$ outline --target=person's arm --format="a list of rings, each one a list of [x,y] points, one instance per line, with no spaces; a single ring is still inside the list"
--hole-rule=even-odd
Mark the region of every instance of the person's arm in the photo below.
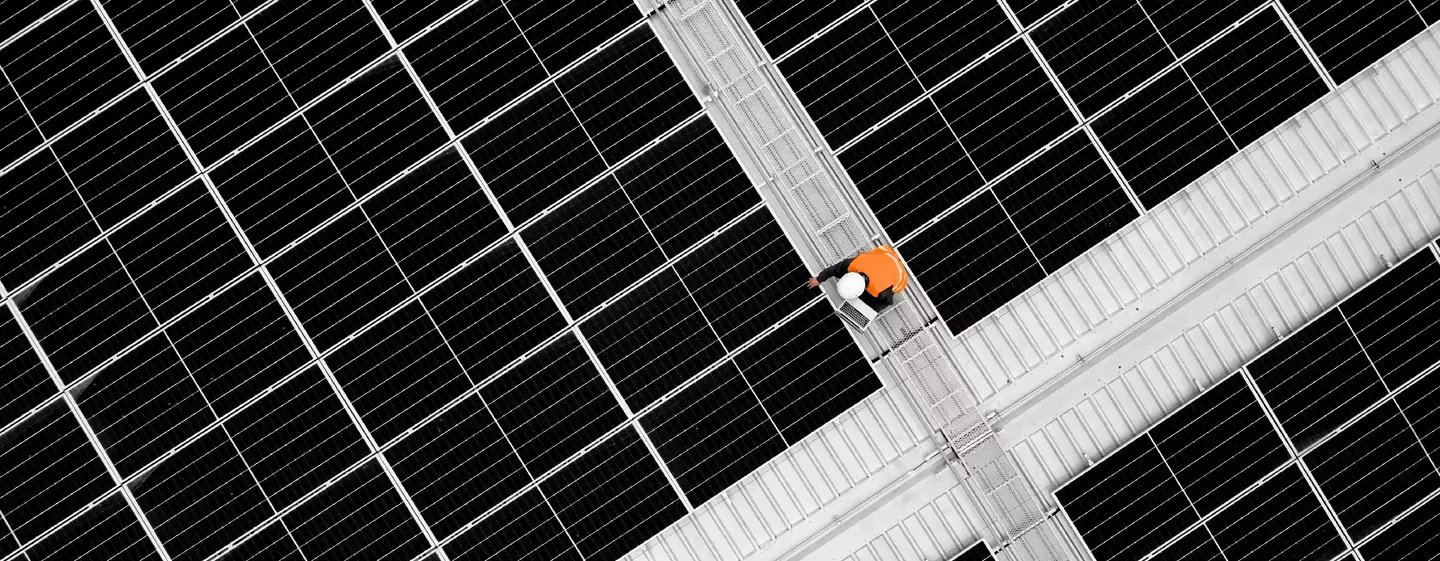
[[[848,270],[853,258],[847,258],[819,272],[815,277],[818,281],[823,282],[830,279],[844,275]]]

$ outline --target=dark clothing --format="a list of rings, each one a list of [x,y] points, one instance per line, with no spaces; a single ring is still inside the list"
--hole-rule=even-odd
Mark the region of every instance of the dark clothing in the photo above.
[[[876,297],[863,290],[858,299],[878,312],[893,304],[894,296],[893,288],[887,288]],[[853,258],[847,258],[821,271],[816,275],[816,279],[823,282],[832,278],[839,278],[848,272]],[[867,275],[866,279],[868,284],[869,279]]]

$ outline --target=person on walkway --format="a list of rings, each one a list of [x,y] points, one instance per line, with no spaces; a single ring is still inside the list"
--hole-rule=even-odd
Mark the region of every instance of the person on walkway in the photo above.
[[[809,279],[806,286],[812,289],[829,279],[838,277],[837,290],[841,297],[847,299],[856,298],[878,312],[893,304],[894,294],[903,291],[907,285],[908,276],[897,252],[891,246],[881,246],[849,259],[845,259],[823,270],[816,276]]]

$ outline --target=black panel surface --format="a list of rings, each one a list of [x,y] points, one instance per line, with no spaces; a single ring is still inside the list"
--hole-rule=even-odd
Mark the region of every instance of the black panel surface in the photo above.
[[[1426,25],[1418,15],[1416,6],[1407,0],[1294,0],[1284,2],[1284,8],[1315,54],[1337,84],[1346,81],[1425,29]]]
[[[797,286],[796,280],[808,277],[803,263],[780,227],[766,209],[754,213],[717,237],[703,245],[675,266],[686,287],[728,349],[737,348],[809,301],[814,293]]]
[[[748,209],[760,203],[761,198],[709,119],[701,118],[642,153],[633,160],[615,171],[615,175],[666,254],[674,256],[698,242]]]
[[[1183,56],[1214,36],[1220,34],[1248,13],[1262,5],[1262,0],[1139,0],[1139,4],[1143,7],[1162,36],[1177,56]]]
[[[1407,515],[1358,549],[1366,561],[1432,561],[1440,550],[1440,502],[1432,499],[1413,512]]]
[[[1126,93],[1176,60],[1139,4],[1132,0],[1095,0],[1080,2],[1064,10],[1031,33],[1033,40],[1082,114],[1089,116]]]
[[[457,133],[478,123],[546,78],[546,73],[504,5],[498,0],[477,2],[404,49],[411,65],[446,119]],[[394,17],[383,14],[381,19],[422,17],[427,14],[396,10]],[[427,8],[422,6],[406,7],[410,10]],[[401,33],[396,32],[396,41],[401,40]],[[412,1],[407,4],[422,4]]]
[[[976,60],[1016,33],[1004,13],[999,2],[992,0],[963,0],[942,2],[931,0],[897,0],[871,5],[881,23],[924,87],[930,89]]]
[[[342,409],[342,405],[317,368],[312,368],[225,422],[224,426],[264,490],[277,508],[282,509],[365,456],[367,451],[358,431]]]
[[[909,268],[924,282],[930,294],[939,295],[935,303],[953,333],[959,333],[1044,278],[1045,273],[991,192],[981,194],[901,247]]]
[[[502,431],[479,398],[469,395],[463,402],[407,435],[386,453],[397,476],[414,501],[421,515],[440,539],[459,530],[531,481]]]
[[[222,416],[306,363],[311,356],[258,271],[252,274],[166,329],[166,333],[215,412]]]
[[[1100,142],[1106,149],[1145,208],[1152,208],[1218,165],[1238,150],[1181,67],[1168,72],[1097,119],[1093,125]]]
[[[21,543],[28,542],[100,496],[114,484],[100,458],[64,402],[56,401],[5,434],[0,443],[0,497],[0,512]]]
[[[1203,514],[1208,514],[1282,464],[1289,456],[1280,437],[1266,418],[1262,408],[1240,375],[1231,375],[1150,429],[1149,435],[1198,511]]]
[[[1415,0],[1414,4],[1420,12],[1428,26],[1440,22],[1440,0]]]
[[[6,373],[0,379],[0,427],[17,419],[57,393],[55,386],[16,320],[10,312],[0,313],[0,370]]]
[[[411,288],[362,212],[352,211],[270,264],[269,268],[288,302],[319,349],[329,349],[373,319],[411,295]]]
[[[153,337],[107,366],[73,392],[78,405],[121,476],[128,476],[198,432],[216,419],[176,353],[164,337]]]
[[[746,0],[737,3],[744,14],[745,18],[772,58],[778,58],[838,19],[849,11],[864,3],[857,0]]]
[[[246,28],[237,28],[224,35],[156,80],[155,85],[162,102],[203,165],[210,165],[297,109]]]
[[[1398,388],[1440,360],[1440,267],[1433,252],[1421,251],[1393,268],[1342,303],[1340,308],[1389,388]]]
[[[171,558],[177,560],[201,560],[243,535],[248,530],[265,521],[273,512],[237,451],[222,430],[213,430],[167,459],[132,486],[137,501]]]
[[[361,558],[375,560],[406,560],[416,557],[428,547],[421,529],[401,502],[401,497],[378,465],[371,461],[283,517],[309,561],[324,561]]]
[[[692,505],[702,504],[785,450],[786,443],[739,371],[732,363],[726,363],[641,418],[642,425]]]
[[[1223,554],[1210,535],[1206,528],[1200,527],[1183,536],[1179,540],[1154,555],[1151,559],[1155,561],[1225,561]]]
[[[460,272],[421,297],[461,364],[477,383],[523,355],[566,326],[565,321],[516,244],[508,242],[479,257]]]
[[[1428,376],[1422,378],[1413,385],[1397,395],[1396,400],[1404,412],[1407,420],[1411,423],[1423,446],[1433,457],[1440,454],[1440,377]]]
[[[525,34],[527,40],[550,72],[554,74],[582,57],[641,18],[634,3],[623,0],[597,0],[589,2],[574,2],[567,0],[535,0],[528,2],[507,2],[508,9]]]
[[[488,561],[498,559],[518,561],[580,561],[582,558],[564,533],[564,528],[552,513],[537,488],[523,494],[494,514],[480,521],[445,545],[444,549],[453,561]]]
[[[1386,400],[1379,408],[1360,417],[1356,422],[1305,456],[1306,463],[1324,495],[1353,540],[1359,541],[1440,487],[1440,478],[1401,411],[1392,401]]]
[[[130,51],[144,72],[150,75],[239,19],[239,15],[226,0],[195,0],[188,2],[176,2],[165,0],[102,0],[101,4]]]
[[[994,559],[989,549],[982,540],[971,546],[953,559],[952,561],[991,561]]]
[[[662,474],[658,465],[632,428],[626,428],[599,445],[539,485],[585,558],[608,559],[619,558],[685,515],[685,508]]]
[[[1320,76],[1275,12],[1266,10],[1207,47],[1182,64],[1238,146],[1247,146],[1325,93],[1327,89]]]
[[[94,508],[84,513],[26,551],[25,556],[32,561],[67,561],[87,559],[123,559],[127,561],[157,561],[161,558],[138,520],[119,493],[115,493]]]
[[[1119,182],[1109,170],[1098,151],[1083,132],[1075,132],[991,188],[1046,271],[1056,271],[1138,216],[1138,212],[1123,191]]]
[[[0,90],[0,168],[19,159],[32,149],[42,144],[43,138],[17,94],[8,84]]]
[[[378,26],[363,4],[354,2],[319,2],[307,0],[282,0],[254,16],[246,24],[297,103],[304,105],[385,53],[389,47]]]
[[[209,173],[217,188],[262,259],[268,257],[341,210],[355,199],[315,136],[302,119],[297,118],[290,121]]]
[[[1292,466],[1218,513],[1206,524],[1224,553],[1226,561],[1297,561],[1333,558],[1344,550],[1345,545],[1323,511],[1319,501],[1306,484],[1297,467]]]
[[[177,140],[144,90],[137,90],[55,142],[52,146],[64,169],[102,228],[108,229],[195,174],[195,169],[187,159]]]
[[[1386,390],[1338,311],[1332,310],[1290,336],[1253,361],[1248,368],[1281,424],[1300,450],[1384,397]]]
[[[377,13],[396,41],[401,43],[435,23],[446,14],[463,4],[464,0],[377,0],[372,3]]]
[[[513,224],[519,226],[605,170],[605,164],[557,89],[546,86],[463,141],[479,171]]]
[[[892,240],[905,237],[950,207],[983,186],[984,182],[968,155],[933,104],[925,101],[904,112],[837,156]]]
[[[99,229],[51,152],[43,150],[4,175],[4,182],[0,189],[0,221],[7,225],[0,233],[0,282],[13,289],[100,234]]]
[[[325,361],[377,443],[387,443],[473,386],[419,302],[412,302],[364,333],[338,347]]]
[[[932,97],[985,179],[994,178],[1073,127],[1076,122],[1057,91],[1023,42],[1016,41],[966,73],[959,79],[935,92]]]
[[[108,245],[101,243],[90,248],[39,281],[16,303],[40,346],[61,378],[69,383],[113,356],[158,325]]]
[[[405,273],[417,289],[427,285],[505,235],[506,229],[495,210],[457,152],[452,149],[427,162],[362,205],[365,211]]]
[[[1172,537],[1199,520],[1178,482],[1173,478],[1152,441],[1143,435],[1120,448],[1057,490],[1056,497],[1097,561],[1134,561],[1142,558]]]
[[[66,2],[62,0],[4,0],[0,2],[0,40],[8,39],[19,33],[27,26],[38,21],[50,11]]]
[[[358,77],[305,112],[305,117],[357,197],[363,197],[445,143],[448,138],[419,90],[397,58],[392,57]]]
[[[664,271],[581,325],[581,329],[619,391],[634,411],[643,408],[724,356],[725,350],[677,275],[672,270]]]
[[[838,148],[921,95],[923,89],[873,13],[863,11],[838,25],[781,62],[779,67],[821,132],[832,148]]]
[[[607,163],[614,164],[645,147],[654,139],[700,110],[700,106],[662,45],[647,26],[629,33],[574,69],[557,78],[556,83]]]
[[[91,4],[87,2],[75,2],[0,51],[0,65],[42,132],[51,138],[139,81]]]
[[[532,475],[546,472],[627,419],[576,337],[567,334],[480,389],[480,393]]]
[[[1022,26],[1029,26],[1034,24],[1054,10],[1065,4],[1064,0],[1003,0],[1015,14],[1017,19]]]
[[[195,180],[178,192],[143,213],[140,217],[109,236],[109,240],[133,281],[162,322],[169,319],[249,269],[252,263],[215,201],[200,180]]]
[[[628,197],[613,178],[606,177],[521,233],[550,283],[573,316],[583,315],[663,263],[664,256]]]
[[[812,306],[738,355],[735,361],[787,442],[796,443],[881,387],[881,383],[826,302],[820,302]]]
[[[303,555],[283,524],[277,520],[227,553],[219,558],[228,561],[304,561]]]

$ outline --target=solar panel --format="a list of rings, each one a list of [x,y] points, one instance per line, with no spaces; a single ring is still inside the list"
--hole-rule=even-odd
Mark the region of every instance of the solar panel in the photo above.
[[[86,558],[87,555],[143,561],[158,561],[162,558],[147,536],[143,528],[120,494],[116,493],[111,495],[98,505],[70,521],[25,551],[25,557],[35,561],[60,561]]]
[[[1440,360],[1440,264],[1433,255],[1421,253],[1403,261],[1347,300],[1340,309],[1388,388],[1399,388]]]
[[[1394,525],[1387,528],[1359,548],[1360,552],[1367,561],[1397,561],[1414,558],[1417,553],[1436,551],[1436,546],[1440,539],[1440,501],[1430,500],[1398,520]]]
[[[76,1],[0,50],[0,65],[41,133],[47,138],[52,138],[87,114],[104,106],[107,102],[138,83],[136,76],[123,57],[123,53],[113,41],[101,18],[89,4]]]
[[[1157,552],[1151,559],[1158,561],[1224,561],[1225,557],[1215,542],[1208,529],[1203,526],[1192,530],[1167,547]]]
[[[0,381],[0,428],[19,419],[23,415],[45,402],[54,392],[54,385],[13,315],[8,310],[0,315],[0,368],[8,374]]]
[[[1370,2],[1348,2],[1341,4],[1344,10],[1335,10],[1336,3],[1311,0],[1287,1],[1284,6],[1301,34],[1312,46],[1317,57],[1336,82],[1342,82],[1357,74],[1373,62],[1426,28],[1415,6],[1406,1],[1390,0]]]
[[[493,515],[461,533],[444,548],[453,561],[485,561],[495,559],[512,559],[518,561],[548,561],[552,560],[579,561],[583,558],[570,540],[565,529],[556,518],[550,506],[537,488],[520,495]]]
[[[7,523],[21,543],[28,543],[102,495],[114,484],[96,451],[88,441],[79,424],[63,402],[55,401],[6,432],[6,438],[0,441],[0,459],[7,468],[0,471],[0,502]]]
[[[379,28],[363,4],[351,2],[313,2],[306,0],[281,0],[255,14],[245,23],[295,102],[303,106],[385,53],[387,45]]]
[[[502,2],[478,2],[403,49],[421,82],[454,130],[467,129],[495,113],[511,100],[522,96],[527,90],[548,77],[539,58],[529,47],[526,39]],[[418,32],[422,21],[435,21],[440,14],[426,14],[456,7],[434,2],[409,1],[386,7],[380,13],[398,42]],[[390,21],[404,22],[399,28]]]
[[[1291,559],[1329,559],[1343,552],[1345,545],[1334,525],[1330,523],[1318,499],[1303,479],[1298,467],[1291,466],[1215,515],[1205,526],[1213,535],[1228,561]]]
[[[1176,60],[1176,54],[1168,48],[1140,4],[1132,0],[1104,0],[1079,3],[1061,12],[1031,33],[1034,43],[1083,115],[1091,115]]]
[[[20,33],[28,26],[39,20],[48,12],[64,3],[57,0],[42,1],[22,0],[2,0],[0,4],[0,42]]]
[[[850,11],[863,5],[862,1],[808,0],[791,1],[777,0],[748,0],[738,3],[748,21],[772,58],[778,59],[806,40],[820,33],[822,29]]]
[[[1166,461],[1148,435],[1143,435],[1110,454],[1103,463],[1086,471],[1055,492],[1078,532],[1097,560],[1140,560],[1172,536],[1199,522],[1199,517],[1187,499],[1185,491],[1172,475]]]
[[[5,186],[0,188],[0,219],[10,226],[0,232],[0,279],[6,286],[17,287],[101,233],[83,203],[68,181],[59,163],[49,151],[42,151],[5,174]]]
[[[282,519],[307,559],[317,561],[351,559],[362,557],[379,560],[407,560],[419,556],[426,548],[426,541],[418,524],[402,505],[400,496],[375,461],[371,460],[285,515]]]
[[[1387,400],[1376,409],[1364,415],[1305,458],[1321,490],[1354,541],[1362,539],[1440,487],[1440,475],[1430,461],[1400,409],[1394,402]]]
[[[251,528],[264,522],[274,511],[248,470],[237,450],[223,431],[210,431],[149,471],[132,487],[138,504],[172,559],[200,560],[234,540]]]
[[[883,27],[923,87],[933,88],[1010,37],[1014,31],[999,2],[984,0],[964,0],[949,2],[937,2],[922,0],[902,0],[893,2],[876,3],[871,6]]]
[[[35,128],[17,94],[12,88],[7,87],[0,91],[0,136],[0,160],[6,164],[18,160],[29,151],[43,143],[43,138],[39,131]]]

